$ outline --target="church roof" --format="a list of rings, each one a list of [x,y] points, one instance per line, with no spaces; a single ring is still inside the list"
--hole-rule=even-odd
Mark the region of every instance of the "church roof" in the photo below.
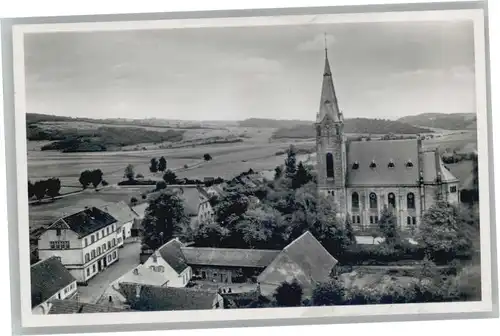
[[[458,179],[446,168],[437,151],[419,152],[418,140],[414,139],[405,139],[403,140],[352,141],[349,145],[347,151],[347,183],[348,187],[365,186],[384,186],[417,185],[422,171],[425,184],[434,184],[439,174],[443,183],[458,182]]]
[[[333,122],[337,122],[342,120],[341,114],[338,105],[337,99],[333,82],[332,75],[328,58],[326,53],[325,55],[325,63],[323,77],[322,90],[321,95],[319,112],[317,116],[317,122],[321,122],[325,117],[325,116],[329,116]]]
[[[347,155],[347,183],[349,187],[358,186],[368,186],[379,185],[383,186],[400,185],[417,185],[419,178],[419,170],[418,165],[419,151],[417,139],[406,139],[404,140],[392,140],[354,141],[349,144]]]

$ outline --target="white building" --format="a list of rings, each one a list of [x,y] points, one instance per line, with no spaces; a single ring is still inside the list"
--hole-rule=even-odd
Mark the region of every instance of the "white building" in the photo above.
[[[54,256],[36,263],[31,266],[31,296],[32,314],[47,314],[50,309],[50,303],[54,300],[63,300],[73,298],[77,292],[77,281],[65,267],[58,258]]]
[[[125,202],[121,201],[120,202],[107,204],[101,207],[99,207],[102,211],[106,212],[112,216],[117,220],[116,227],[117,225],[116,233],[117,243],[119,247],[123,246],[124,242],[127,238],[131,237],[131,232],[132,226],[137,215]]]
[[[94,207],[92,207],[62,218],[56,221],[46,229],[46,231],[39,236],[38,244],[39,258],[43,260],[55,256],[59,257],[62,263],[79,283],[85,283],[97,274],[118,260],[119,256],[118,245],[116,235],[117,225],[117,221],[113,216]]]
[[[182,243],[177,239],[172,239],[157,250],[147,259],[143,265],[143,267],[163,275],[168,287],[185,287],[191,278],[192,276],[192,269],[186,262],[181,249]]]

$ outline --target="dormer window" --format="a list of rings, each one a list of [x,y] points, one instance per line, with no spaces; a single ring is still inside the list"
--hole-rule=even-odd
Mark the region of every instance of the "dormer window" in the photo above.
[[[369,167],[371,168],[375,168],[377,166],[375,162],[375,160],[371,160],[373,161],[371,162]]]
[[[360,162],[356,161],[352,164],[352,169],[355,170],[357,170],[359,167],[359,163]]]
[[[392,159],[391,158],[388,164],[388,168],[394,168],[395,166],[395,165]]]
[[[410,168],[413,167],[413,164],[411,160],[408,160],[406,163],[406,167]]]
[[[329,100],[325,100],[324,104],[325,103],[326,104],[330,104],[331,102]]]

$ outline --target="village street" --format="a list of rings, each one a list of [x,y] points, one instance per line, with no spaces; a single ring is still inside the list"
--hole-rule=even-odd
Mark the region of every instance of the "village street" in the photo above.
[[[78,286],[79,297],[79,301],[89,303],[96,303],[111,283],[129,271],[140,263],[139,257],[140,249],[140,242],[135,242],[125,243],[123,248],[120,248],[119,253],[119,260],[113,264],[106,270],[98,274],[90,280],[88,286]]]

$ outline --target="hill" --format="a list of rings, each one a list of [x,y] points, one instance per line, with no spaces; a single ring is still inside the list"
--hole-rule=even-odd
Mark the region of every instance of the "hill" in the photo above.
[[[402,122],[380,119],[355,118],[345,120],[345,124],[344,129],[346,133],[363,134],[387,134],[391,133],[396,134],[410,134],[429,133],[433,131],[425,128],[413,126]],[[289,128],[283,127],[274,132],[273,137],[277,139],[282,138],[311,138],[315,137],[315,131],[313,125],[310,123],[306,125],[297,125]]]
[[[254,118],[251,118],[241,121],[238,123],[240,127],[244,127],[267,128],[278,128],[287,127],[289,128],[302,125],[311,125],[312,123],[311,121],[297,120],[280,120],[274,119]]]
[[[413,116],[408,116],[398,119],[398,121],[409,124],[417,126],[426,127],[437,128],[449,130],[457,130],[476,129],[476,114],[472,113],[455,113],[451,114],[435,113],[425,113]]]

